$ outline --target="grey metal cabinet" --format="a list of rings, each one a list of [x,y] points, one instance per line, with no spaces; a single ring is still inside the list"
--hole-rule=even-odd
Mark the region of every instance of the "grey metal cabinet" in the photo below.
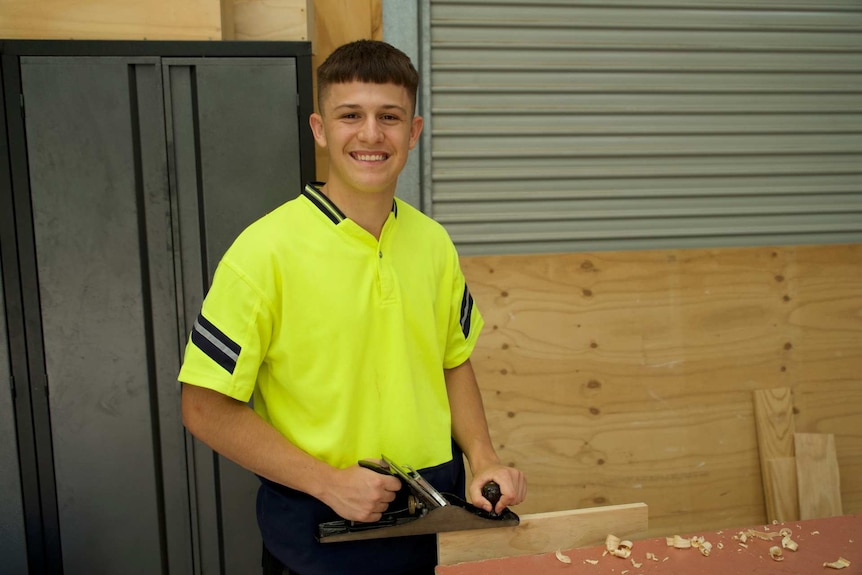
[[[250,222],[297,194],[304,182],[313,178],[313,146],[306,119],[311,110],[310,47],[305,43],[111,42],[4,42],[3,82],[9,151],[4,158],[9,176],[0,189],[4,224],[1,254],[15,261],[3,267],[8,307],[22,310],[8,321],[10,338],[24,343],[8,362],[16,383],[15,404],[19,481],[36,487],[22,490],[23,526],[30,572],[101,573],[248,573],[259,569],[260,543],[253,509],[257,478],[215,454],[184,432],[179,407],[180,387],[176,379],[186,338],[218,261],[232,239]]]

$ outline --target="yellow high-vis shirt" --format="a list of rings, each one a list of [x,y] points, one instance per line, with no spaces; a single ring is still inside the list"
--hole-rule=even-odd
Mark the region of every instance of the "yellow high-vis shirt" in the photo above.
[[[248,227],[223,256],[190,337],[178,380],[212,389],[244,402],[252,398],[254,410],[299,448],[336,467],[347,467],[364,458],[379,458],[382,454],[419,470],[451,460],[451,419],[443,371],[468,360],[483,325],[460,268],[457,252],[443,226],[397,198],[378,240],[347,217],[311,183],[299,195]]]

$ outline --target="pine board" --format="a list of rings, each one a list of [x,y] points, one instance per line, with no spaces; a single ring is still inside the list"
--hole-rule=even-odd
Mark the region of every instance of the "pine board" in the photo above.
[[[794,434],[793,405],[792,392],[788,387],[762,390],[755,390],[753,394],[758,447],[760,458],[767,521],[777,520],[781,521],[798,519],[798,508],[796,490],[796,466],[792,458],[794,454]],[[791,482],[793,490],[789,491]]]
[[[798,486],[800,517],[806,519],[840,516],[842,511],[839,470],[835,447],[834,436],[830,434],[798,433],[795,436],[797,482]]]
[[[444,565],[501,557],[529,555],[568,548],[592,545],[603,542],[609,533],[625,538],[643,536],[648,529],[648,508],[643,502],[625,505],[611,506],[526,515],[522,516],[519,526],[442,533],[438,534],[438,563]]]

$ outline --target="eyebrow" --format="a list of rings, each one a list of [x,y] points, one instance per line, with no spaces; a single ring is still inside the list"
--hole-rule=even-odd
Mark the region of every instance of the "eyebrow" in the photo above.
[[[354,110],[358,110],[363,109],[363,105],[346,103],[334,107],[334,110],[337,111],[343,109]],[[404,107],[394,104],[386,104],[379,107],[384,110],[397,110],[405,114],[408,112]]]

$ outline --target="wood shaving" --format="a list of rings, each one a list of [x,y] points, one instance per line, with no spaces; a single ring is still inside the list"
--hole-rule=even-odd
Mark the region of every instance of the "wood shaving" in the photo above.
[[[559,550],[558,549],[555,553],[556,557],[560,562],[568,564],[572,563],[572,559],[568,556],[564,554]]]
[[[634,568],[639,569],[642,567],[642,563],[636,562],[632,557],[631,562]]]
[[[780,532],[761,532],[750,529],[745,532],[748,536],[758,538],[763,540],[770,541],[776,537],[780,536]]]
[[[678,535],[674,535],[673,537],[666,537],[667,546],[671,546],[680,549],[690,548],[692,545],[690,539],[683,538]]]
[[[599,561],[597,560],[589,559],[585,559],[584,562],[593,565],[597,565]]]
[[[629,558],[631,554],[631,550],[633,546],[633,542],[626,540],[621,540],[617,537],[611,534],[606,537],[606,551],[612,555],[621,558]]]
[[[679,549],[696,548],[702,555],[707,556],[711,553],[713,546],[710,542],[706,541],[703,536],[694,536],[690,538],[684,538],[678,535],[674,535],[673,537],[666,537],[666,543],[668,547],[673,547]]]
[[[646,553],[646,557],[648,560],[657,561],[658,561],[658,557],[653,553],[649,552]]]
[[[696,537],[691,539],[692,546],[698,550],[703,556],[708,556],[711,552],[712,548],[712,544],[708,541],[707,541],[702,537]]]
[[[834,569],[843,569],[850,566],[851,562],[843,557],[839,557],[836,561],[830,563],[824,562],[822,566]]]
[[[783,538],[781,544],[783,548],[788,549],[795,552],[798,548],[798,543],[792,540],[790,536],[788,535]]]
[[[782,551],[780,547],[774,546],[769,549],[769,553],[771,558],[776,561],[783,561]]]

